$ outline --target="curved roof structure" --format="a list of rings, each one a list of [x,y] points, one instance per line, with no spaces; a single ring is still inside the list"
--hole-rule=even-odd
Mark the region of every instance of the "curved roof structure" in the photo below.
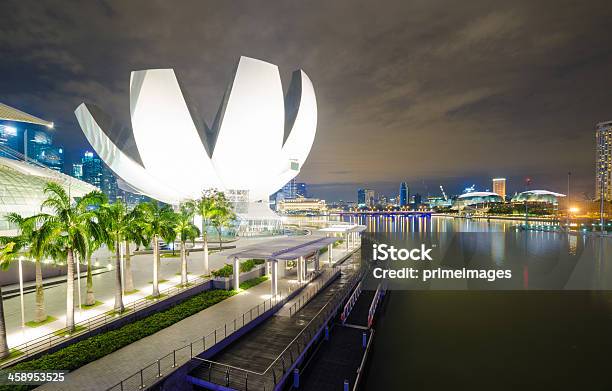
[[[528,191],[522,192],[516,195],[512,198],[511,202],[537,202],[552,203],[556,204],[558,202],[558,198],[567,196],[566,195],[545,190],[530,190]]]
[[[4,104],[0,102],[0,120],[3,120],[19,122],[29,123],[46,126],[52,129],[53,125],[53,122],[47,121],[29,114],[17,109]]]
[[[69,176],[50,169],[41,167],[21,161],[0,157],[0,230],[7,230],[8,226],[1,216],[14,211],[26,217],[41,212],[41,205],[46,197],[43,190],[48,182],[54,182],[60,184],[69,192],[72,197],[80,197],[91,191],[96,190],[94,186]]]
[[[468,206],[488,203],[501,202],[503,201],[502,197],[499,194],[491,192],[471,192],[460,195],[453,203],[452,206],[453,209],[462,209]]]
[[[465,198],[484,197],[494,197],[496,196],[501,198],[497,193],[491,192],[469,192],[471,193],[466,193],[459,196],[458,198],[460,199]]]
[[[133,191],[167,203],[176,204],[186,199],[199,197],[202,191],[209,188],[246,191],[251,202],[264,200],[298,174],[310,151],[315,137],[317,121],[316,99],[312,83],[303,70],[294,71],[286,98],[284,98],[278,66],[256,59],[241,56],[211,127],[203,125],[186,98],[175,72],[171,69],[155,69],[132,72],[130,83],[130,110],[133,139],[139,156],[122,149],[110,133],[112,122],[97,106],[83,103],[74,112],[87,139],[98,154],[123,182]]]

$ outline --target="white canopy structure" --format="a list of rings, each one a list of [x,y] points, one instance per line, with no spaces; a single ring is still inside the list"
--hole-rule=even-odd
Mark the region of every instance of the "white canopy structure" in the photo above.
[[[190,104],[173,69],[152,69],[132,72],[130,82],[130,104],[131,128],[126,141],[114,134],[112,120],[94,105],[83,103],[76,109],[75,114],[84,134],[97,153],[121,180],[120,184],[128,190],[174,205],[186,200],[199,197],[204,189],[215,188],[228,193],[232,201],[245,204],[243,214],[248,216],[256,208],[255,215],[262,216],[261,209],[249,204],[264,203],[268,209],[268,197],[297,175],[309,154],[315,137],[317,121],[317,107],[313,84],[303,70],[294,71],[286,97],[284,97],[278,66],[256,59],[241,56],[215,118],[209,126],[197,116],[194,106]]]
[[[265,259],[269,264],[271,275],[271,294],[274,296],[278,294],[278,261],[297,260],[297,274],[298,282],[304,282],[306,279],[306,257],[310,256],[314,254],[315,264],[315,270],[319,270],[319,251],[327,246],[331,247],[338,238],[325,237],[301,236],[299,237],[288,237],[276,239],[255,244],[231,253],[227,256],[227,260],[233,262],[233,271],[239,270],[240,259],[252,258]],[[239,286],[239,273],[234,272],[234,287]]]

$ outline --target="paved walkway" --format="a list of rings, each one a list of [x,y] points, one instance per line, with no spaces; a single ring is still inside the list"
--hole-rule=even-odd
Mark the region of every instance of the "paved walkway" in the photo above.
[[[13,347],[63,328],[65,327],[66,296],[66,282],[45,288],[45,305],[47,314],[58,319],[38,327],[21,327],[21,308],[19,295],[4,300],[4,310],[8,341],[9,347]],[[75,321],[78,322],[106,312],[112,310],[114,305],[115,272],[105,272],[93,276],[93,283],[96,299],[104,304],[93,308],[79,311],[78,306],[78,298],[75,293]],[[132,256],[132,270],[134,285],[138,292],[124,296],[124,305],[152,294],[152,254]],[[168,280],[158,286],[161,290],[180,284],[180,257],[175,258],[161,258],[160,280]],[[201,251],[191,253],[188,259],[188,271],[190,276],[200,276],[203,272],[203,255]],[[24,293],[25,318],[26,322],[34,319],[35,307],[35,292]],[[209,254],[209,268],[218,270],[225,262],[225,252]],[[252,244],[259,240],[270,240],[276,237],[241,239],[232,243],[238,248]],[[82,303],[85,303],[86,293],[86,268],[81,273],[81,293]],[[101,252],[97,261],[102,265],[110,264],[108,252]],[[209,249],[215,249],[213,244]]]
[[[165,355],[180,347],[184,346],[213,331],[225,323],[229,322],[255,306],[270,298],[270,280],[240,293],[160,331],[150,336],[144,338],[80,368],[68,374],[64,383],[47,383],[36,390],[61,390],[65,391],[74,390],[105,390],[131,375]],[[284,278],[279,280],[279,291],[285,290],[293,280]],[[334,249],[334,260],[339,259],[347,254],[345,250]]]

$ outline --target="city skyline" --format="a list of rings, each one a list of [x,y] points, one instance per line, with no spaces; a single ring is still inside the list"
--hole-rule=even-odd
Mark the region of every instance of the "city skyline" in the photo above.
[[[305,68],[320,94],[320,132],[298,180],[309,184],[313,196],[331,200],[354,198],[355,188],[367,186],[388,194],[406,177],[414,192],[437,194],[440,183],[452,194],[473,182],[486,189],[492,176],[508,177],[508,194],[522,190],[518,184],[529,175],[539,187],[563,192],[568,171],[572,172],[572,193],[594,195],[594,124],[612,119],[612,89],[610,38],[606,28],[612,12],[602,1],[579,4],[550,2],[502,4],[474,3],[460,8],[447,4],[389,2],[372,22],[372,4],[336,3],[323,13],[307,12],[311,5],[268,7],[264,10],[245,2],[239,31],[222,28],[232,18],[232,5],[211,7],[201,2],[199,13],[163,4],[148,8],[148,18],[141,18],[141,8],[133,4],[110,3],[82,4],[69,9],[49,3],[33,8],[15,1],[2,28],[1,101],[57,123],[54,139],[66,148],[66,167],[70,167],[88,147],[71,112],[85,97],[106,106],[121,126],[129,126],[126,84],[129,71],[148,68],[173,67],[183,75],[203,119],[210,123],[237,55],[250,55],[278,64],[281,69]],[[261,30],[263,19],[277,22]],[[280,72],[286,86],[290,73]],[[173,18],[187,20],[178,27]],[[346,22],[338,22],[338,15],[345,15]],[[174,29],[154,28],[168,24]],[[388,45],[374,45],[383,39]],[[19,20],[20,29],[11,28]],[[95,38],[96,46],[86,44]]]

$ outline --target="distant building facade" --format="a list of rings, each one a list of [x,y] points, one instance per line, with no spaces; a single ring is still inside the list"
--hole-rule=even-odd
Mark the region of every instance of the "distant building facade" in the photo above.
[[[400,207],[406,206],[408,205],[409,197],[409,191],[408,186],[405,182],[401,182],[399,190],[399,201],[398,203]]]
[[[358,206],[361,207],[370,207],[374,205],[375,201],[375,191],[371,189],[358,189],[357,197],[358,201]]]
[[[596,124],[596,156],[595,189],[595,198],[599,200],[603,196],[604,200],[608,201],[612,201],[612,121],[609,121]]]
[[[493,178],[492,181],[492,185],[493,193],[495,193],[499,195],[503,199],[505,199],[506,195],[506,178]]]
[[[279,202],[277,206],[277,212],[284,214],[321,214],[327,211],[326,203],[325,200],[318,199],[312,198],[305,198],[299,197],[292,199],[286,199]]]

